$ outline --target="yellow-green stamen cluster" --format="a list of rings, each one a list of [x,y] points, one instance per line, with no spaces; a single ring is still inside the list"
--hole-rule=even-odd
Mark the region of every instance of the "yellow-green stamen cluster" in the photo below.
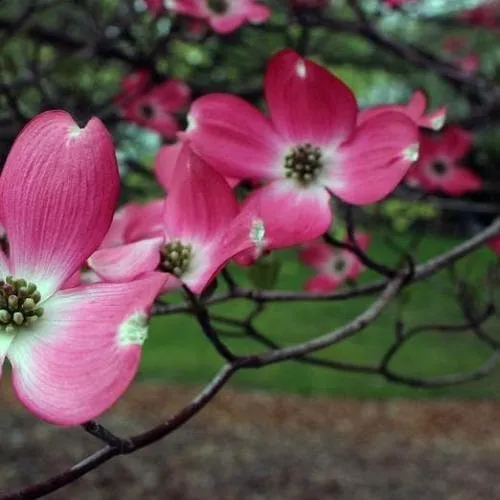
[[[217,14],[223,14],[227,12],[229,7],[229,3],[228,0],[208,0],[207,3],[209,9],[213,12]]]
[[[308,143],[293,148],[285,157],[285,163],[286,177],[296,181],[301,185],[306,186],[315,181],[323,167],[321,159],[322,154],[320,149]]]
[[[31,324],[43,316],[43,308],[38,306],[41,296],[35,284],[22,279],[16,279],[11,276],[7,276],[5,280],[0,280],[0,327],[7,331],[14,331],[16,328]]]
[[[192,255],[192,249],[191,245],[184,245],[178,240],[173,240],[164,246],[161,252],[162,261],[160,265],[161,269],[178,277],[182,276],[187,270],[191,261]]]

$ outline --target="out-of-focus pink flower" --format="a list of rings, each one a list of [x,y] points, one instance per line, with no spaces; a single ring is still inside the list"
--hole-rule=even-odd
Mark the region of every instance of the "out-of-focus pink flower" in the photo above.
[[[355,280],[362,271],[364,267],[355,254],[346,249],[336,248],[320,240],[314,240],[314,241],[303,245],[299,253],[299,259],[302,263],[316,271],[316,275],[306,281],[304,288],[309,291],[318,292],[324,292],[333,291],[347,280]],[[365,252],[369,245],[371,240],[370,236],[364,233],[360,233],[355,236],[357,246]]]
[[[321,66],[300,56],[292,50],[282,50],[270,60],[265,77],[265,89],[269,118],[240,98],[224,94],[213,94],[202,97],[194,102],[188,115],[188,128],[181,136],[189,139],[196,152],[223,175],[245,179],[266,180],[268,184],[252,192],[244,202],[242,210],[255,211],[258,206],[266,227],[267,249],[291,246],[316,238],[327,230],[331,223],[330,194],[334,195],[351,204],[360,205],[373,203],[382,199],[394,190],[418,155],[418,127],[404,114],[395,110],[382,113],[356,126],[358,112],[355,97],[347,86]]]
[[[487,243],[488,247],[497,255],[500,255],[500,235],[499,235],[490,239]]]
[[[263,237],[264,227],[261,221],[248,212],[240,215],[237,201],[233,192],[222,176],[207,165],[184,143],[175,167],[175,182],[172,183],[163,208],[162,235],[115,247],[101,249],[94,253],[89,260],[89,266],[105,281],[127,281],[150,271],[158,269],[171,274],[166,284],[170,289],[178,287],[183,283],[195,293],[200,294],[226,263],[238,253],[260,245],[259,239]]]
[[[440,191],[452,196],[460,196],[468,192],[476,191],[481,188],[482,182],[479,176],[459,162],[470,150],[472,142],[472,137],[470,133],[459,127],[448,127],[440,136],[434,137],[422,132],[421,137],[420,157],[408,174],[411,183],[427,192]]]
[[[258,24],[266,21],[269,17],[271,13],[269,8],[254,0],[165,0],[161,2],[158,0],[146,0],[147,6],[153,13],[157,15],[167,10],[206,21],[214,31],[224,34],[234,31],[247,22]]]
[[[498,29],[500,26],[500,2],[497,0],[485,1],[482,5],[481,5],[469,10],[467,10],[459,14],[459,18],[468,22],[473,25],[480,26],[491,29]]]
[[[154,162],[154,172],[156,179],[166,192],[168,193],[175,182],[175,174],[174,176],[175,168],[180,152],[182,151],[183,145],[182,141],[180,141],[175,144],[163,146],[161,147],[156,156]],[[225,180],[233,189],[241,180],[236,178],[226,177]]]
[[[127,76],[122,83],[123,92],[118,96],[115,101],[124,119],[160,133],[167,138],[173,138],[179,129],[179,124],[175,114],[186,108],[189,104],[191,97],[191,90],[184,82],[173,79],[152,87],[149,73],[141,72]]]
[[[474,73],[479,69],[480,63],[480,58],[478,54],[471,53],[466,39],[462,37],[448,37],[443,44],[443,49],[446,55],[448,55],[454,64],[461,68],[465,73]]]
[[[365,109],[361,111],[358,116],[358,124],[362,124],[367,120],[381,113],[389,111],[397,111],[405,114],[415,122],[420,127],[436,130],[440,130],[444,125],[446,118],[446,107],[441,107],[430,113],[426,114],[427,100],[423,91],[417,90],[412,95],[407,105],[387,104],[376,105]]]
[[[115,402],[130,384],[138,368],[142,346],[147,334],[147,314],[152,303],[164,283],[164,277],[159,273],[152,273],[143,279],[123,284],[83,284],[71,281],[90,254],[98,247],[109,228],[118,197],[119,179],[112,139],[102,123],[94,117],[84,128],[80,128],[66,112],[49,111],[33,119],[23,130],[14,143],[0,177],[0,214],[9,240],[9,255],[0,254],[0,367],[6,357],[10,361],[15,392],[28,409],[44,420],[61,425],[76,425],[98,416]]]

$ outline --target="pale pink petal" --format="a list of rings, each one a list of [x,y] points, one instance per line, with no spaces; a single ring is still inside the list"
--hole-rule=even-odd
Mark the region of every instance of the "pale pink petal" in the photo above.
[[[230,33],[234,31],[240,27],[246,21],[246,17],[242,14],[230,14],[232,15],[212,16],[209,19],[209,23],[213,30],[219,33],[224,34]]]
[[[147,335],[147,314],[152,303],[163,286],[165,277],[158,273],[148,278],[121,284],[101,284],[89,285],[57,293],[44,303],[45,315],[32,329],[18,333],[9,348],[7,355],[11,363],[14,388],[19,398],[29,410],[43,420],[63,426],[76,425],[97,417],[115,403],[132,381],[137,371],[141,354],[141,347]]]
[[[331,192],[346,202],[357,205],[363,205],[379,201],[392,192],[407,173],[411,165],[417,159],[419,139],[418,129],[414,122],[402,113],[389,111],[378,115],[363,123],[356,131],[352,138],[339,148],[337,162],[332,165],[330,177],[323,180]]]
[[[154,271],[158,266],[160,262],[160,249],[163,242],[163,238],[154,238],[139,241],[111,248],[106,248],[98,250],[92,254],[88,260],[89,267],[96,272],[99,277],[104,281],[117,282],[124,282],[132,280],[142,275],[147,272]]]
[[[251,23],[258,24],[265,22],[270,17],[271,13],[270,9],[267,6],[256,3],[251,3],[246,10],[246,14],[247,18]]]
[[[276,54],[269,62],[265,77],[265,94],[272,121],[278,132],[289,142],[310,142],[317,146],[340,142],[350,134],[355,126],[357,114],[357,103],[351,90],[340,80],[324,68],[309,60],[301,58],[296,52],[290,49],[285,49]]]
[[[43,297],[50,295],[76,271],[99,245],[109,229],[118,197],[119,177],[112,139],[101,121],[94,117],[84,128],[79,128],[68,113],[61,111],[49,111],[38,116],[25,127],[13,145],[0,178],[0,204],[1,218],[9,237],[11,270],[18,278],[25,278],[38,284]]]
[[[253,178],[258,179],[264,178],[269,179],[277,178],[282,174],[283,152],[282,142],[267,119],[261,112],[238,97],[222,94],[209,94],[196,100],[191,107],[188,117],[189,126],[182,137],[189,139],[194,150],[207,162],[225,176],[243,179]]]
[[[329,204],[329,196],[326,190],[319,186],[315,186],[307,188],[298,188],[290,181],[275,181],[268,185],[258,189],[251,193],[242,206],[242,212],[250,212],[263,221],[265,230],[266,249],[274,249],[292,246],[310,241],[327,231],[332,221],[332,214]]]
[[[334,253],[330,245],[318,240],[310,243],[306,243],[299,251],[299,260],[304,264],[317,270],[323,269],[325,265],[328,265]]]
[[[307,280],[304,286],[305,290],[312,292],[329,292],[333,291],[339,287],[342,283],[342,279],[337,276],[333,274],[319,274]]]
[[[186,239],[197,242],[210,242],[219,234],[226,229],[228,225],[236,215],[239,209],[235,195],[223,177],[210,167],[185,144],[178,158],[175,168],[176,179],[165,202],[163,218],[164,227],[169,239]]]

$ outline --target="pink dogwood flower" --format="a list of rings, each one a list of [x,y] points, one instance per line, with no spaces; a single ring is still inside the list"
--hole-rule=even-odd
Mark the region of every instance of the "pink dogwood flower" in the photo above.
[[[427,102],[426,96],[421,90],[417,90],[412,95],[407,105],[387,104],[376,105],[365,109],[360,112],[358,116],[358,124],[362,124],[367,120],[381,113],[389,111],[398,111],[405,114],[415,122],[420,127],[435,130],[440,130],[444,125],[446,118],[446,107],[441,107],[430,113],[426,114]]]
[[[149,74],[143,72],[131,75],[122,83],[123,91],[115,101],[124,119],[128,120],[136,124],[157,132],[161,134],[166,138],[173,138],[179,129],[179,124],[175,114],[186,108],[189,104],[191,97],[191,90],[184,82],[174,79],[169,80],[161,84],[151,87]]]
[[[332,222],[330,195],[334,195],[351,204],[360,205],[373,203],[382,199],[394,190],[418,155],[418,129],[411,119],[396,110],[381,113],[356,127],[358,111],[354,95],[345,84],[318,64],[300,57],[296,52],[287,49],[280,52],[270,60],[265,77],[265,89],[269,118],[240,98],[224,94],[205,95],[194,102],[188,115],[188,128],[181,136],[190,140],[194,150],[223,175],[243,179],[265,180],[268,184],[252,192],[243,205],[242,211],[259,211],[266,227],[267,249],[291,246],[311,240],[325,232]]]
[[[320,240],[317,240],[303,245],[299,253],[299,260],[305,265],[310,267],[318,273],[306,281],[304,288],[309,291],[314,292],[327,292],[335,290],[347,280],[355,280],[360,274],[363,271],[364,267],[355,254],[346,249],[336,248]],[[371,240],[370,236],[364,233],[360,233],[355,236],[357,246],[365,252],[369,245]]]
[[[242,251],[259,246],[265,230],[261,221],[248,212],[239,215],[239,208],[235,195],[223,177],[206,164],[190,150],[189,145],[185,144],[179,155],[175,169],[175,181],[172,185],[163,207],[162,230],[161,236],[110,248],[103,248],[94,253],[89,260],[90,267],[105,281],[128,281],[156,269],[170,274],[166,285],[170,289],[179,288],[183,283],[195,293],[200,294],[229,260]]]
[[[156,16],[166,10],[204,20],[208,23],[213,30],[222,34],[233,32],[247,22],[258,24],[266,21],[270,17],[270,12],[269,8],[253,0],[165,0],[161,2],[158,0],[146,0],[147,6]]]
[[[23,130],[14,143],[0,177],[0,216],[8,237],[9,255],[0,253],[0,367],[7,357],[11,365],[14,390],[24,405],[37,416],[49,422],[61,425],[76,425],[98,416],[119,398],[135,376],[147,330],[147,314],[152,303],[163,284],[165,278],[158,273],[124,284],[104,284],[80,285],[71,288],[63,287],[101,242],[109,227],[118,197],[119,179],[112,140],[102,123],[96,117],[81,129],[66,112],[49,111],[33,119]]]
[[[448,127],[439,137],[432,137],[425,133],[421,134],[421,151],[419,159],[412,168],[408,175],[411,184],[427,192],[440,191],[452,196],[461,196],[465,193],[480,190],[482,183],[480,177],[467,167],[458,162],[469,152],[472,142],[472,135],[464,129],[457,127]]]

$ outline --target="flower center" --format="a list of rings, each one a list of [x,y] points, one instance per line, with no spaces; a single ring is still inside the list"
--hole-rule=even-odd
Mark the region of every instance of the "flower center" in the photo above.
[[[228,0],[207,0],[207,5],[209,9],[213,12],[217,14],[223,14],[227,12],[229,8],[229,4]]]
[[[445,163],[441,161],[437,161],[432,164],[432,171],[438,176],[442,176],[446,173],[448,169],[448,165]]]
[[[143,103],[140,107],[139,111],[142,117],[149,120],[149,119],[153,118],[154,114],[155,114],[154,109],[152,105],[148,103]]]
[[[333,269],[335,272],[340,274],[340,273],[344,272],[347,266],[345,259],[341,258],[337,258],[333,263]]]
[[[174,275],[177,277],[181,277],[187,270],[192,258],[192,245],[184,245],[178,240],[173,240],[164,246],[161,252],[161,258],[160,268],[164,271]]]
[[[321,159],[322,154],[320,149],[308,143],[296,146],[285,156],[285,165],[286,177],[296,181],[303,186],[307,186],[316,180],[323,167],[323,163]]]
[[[34,283],[30,283],[23,279],[16,279],[11,276],[7,276],[5,280],[0,280],[0,328],[7,332],[12,332],[17,328],[22,326],[31,324],[43,316],[43,308],[38,306],[41,299],[41,295]]]

